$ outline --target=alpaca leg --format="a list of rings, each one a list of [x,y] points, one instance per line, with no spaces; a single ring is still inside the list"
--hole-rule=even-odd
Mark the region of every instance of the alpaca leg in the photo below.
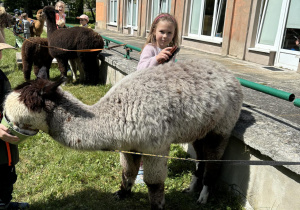
[[[165,180],[167,176],[167,158],[151,157],[144,156],[143,158],[144,176],[144,181],[146,184],[148,188],[148,193],[151,206],[151,209],[164,209],[165,202],[164,185]],[[166,153],[161,155],[168,155],[168,151]]]
[[[35,76],[37,77],[38,74],[41,67],[40,67],[36,65],[33,66]]]
[[[192,192],[198,191],[202,189],[202,182],[204,171],[205,163],[201,162],[197,162],[196,165],[196,169],[192,177],[192,180],[188,188],[186,188],[183,192],[189,193]],[[196,158],[199,160],[203,160],[203,140],[195,140],[197,141],[193,142],[193,146],[196,153]]]
[[[57,62],[58,62],[58,66],[61,73],[61,77],[67,77],[67,73],[68,61],[67,59],[56,58]]]
[[[32,66],[33,64],[33,60],[31,59],[27,59],[27,60],[23,58],[23,72],[25,81],[29,81],[30,79]]]
[[[229,136],[223,136],[220,134],[218,134],[211,132],[202,140],[203,142],[203,158],[209,160],[217,160],[221,159],[223,155],[227,145],[228,144]],[[216,163],[206,163],[205,165],[202,184],[203,184],[203,187],[198,200],[197,201],[198,203],[203,204],[207,203],[208,195],[209,197],[209,192],[214,184],[215,184],[218,176],[221,165],[222,164]]]
[[[87,55],[88,54],[81,53],[79,57],[81,61],[85,74],[85,82],[91,84],[97,84],[99,80],[99,63],[96,55],[95,54],[91,54]]]
[[[77,65],[80,75],[80,82],[84,82],[85,80],[85,73],[81,63],[80,59],[77,60]]]
[[[127,197],[127,196],[131,194],[131,189],[134,183],[136,177],[138,173],[138,170],[140,165],[141,157],[140,155],[136,155],[120,153],[120,161],[123,168],[122,174],[122,178],[121,189],[114,194],[120,199],[123,199]]]

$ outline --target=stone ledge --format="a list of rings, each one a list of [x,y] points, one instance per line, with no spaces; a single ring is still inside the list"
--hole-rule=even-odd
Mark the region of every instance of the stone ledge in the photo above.
[[[102,61],[104,61],[115,68],[118,71],[125,75],[127,75],[135,71],[138,63],[137,61],[127,59],[121,54],[113,50],[103,50],[99,55],[99,59]]]
[[[240,118],[232,133],[232,135],[243,142],[250,147],[258,151],[262,154],[269,157],[273,160],[278,161],[296,161],[300,162],[300,147],[299,143],[300,135],[300,130],[299,125],[296,124],[267,112],[259,109],[254,106],[256,105],[250,105],[245,103],[241,113]],[[294,172],[300,175],[300,166],[283,166]]]

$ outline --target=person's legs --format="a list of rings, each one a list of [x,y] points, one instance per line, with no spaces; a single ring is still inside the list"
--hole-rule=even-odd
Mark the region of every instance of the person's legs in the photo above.
[[[0,209],[5,209],[10,202],[12,198],[13,186],[17,179],[17,177],[14,166],[9,166],[5,164],[6,165],[0,165]]]
[[[5,164],[6,165],[0,165],[0,210],[2,209],[13,210],[25,209],[29,208],[29,204],[27,203],[11,202],[12,198],[13,186],[17,179],[16,171],[15,170],[15,166],[9,166]]]

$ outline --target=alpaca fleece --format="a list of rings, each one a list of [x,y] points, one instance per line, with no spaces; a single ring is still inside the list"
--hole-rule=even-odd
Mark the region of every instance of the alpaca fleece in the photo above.
[[[51,48],[49,51],[52,57],[56,58],[58,62],[59,67],[62,76],[67,76],[67,72],[68,60],[79,58],[81,62],[82,67],[85,73],[85,83],[96,84],[99,82],[99,62],[97,56],[99,53],[99,51],[91,52],[86,52],[64,51],[58,48],[61,48],[69,50],[96,49],[103,49],[104,45],[104,42],[102,38],[99,34],[88,28],[82,27],[63,28],[58,30],[57,29],[55,18],[55,10],[52,6],[48,6],[43,8],[43,14],[46,18],[47,26],[47,34],[49,46],[57,48]]]
[[[217,160],[221,158],[227,145],[231,132],[239,117],[243,98],[240,82],[227,70],[222,66],[209,60],[203,60],[199,59],[165,64],[135,72],[127,76],[114,86],[95,104],[91,106],[84,104],[69,93],[57,87],[64,81],[52,82],[39,79],[19,86],[7,96],[4,107],[6,114],[12,122],[18,125],[31,125],[31,129],[37,129],[45,131],[57,141],[64,145],[75,149],[92,150],[123,150],[164,155],[168,155],[171,143],[192,143],[196,152],[198,159]],[[143,156],[144,174],[144,180],[148,188],[151,209],[163,209],[165,204],[164,189],[164,184],[167,174],[167,162],[165,158]],[[210,189],[217,179],[219,164],[201,162],[197,164],[196,170],[191,183],[185,192],[192,192],[198,188],[202,189],[197,202],[203,204],[207,202]],[[137,175],[141,157],[137,155],[126,154],[120,153],[120,160],[123,168],[122,177],[122,183],[120,189],[116,194],[120,199],[129,195]]]
[[[30,31],[31,37],[37,36],[35,37],[40,37],[40,36],[43,32],[43,30],[45,19],[42,15],[43,10],[41,9],[40,8],[37,12],[36,17],[37,20],[31,19],[29,18],[27,19],[30,23],[31,20],[33,20],[33,23],[31,27],[30,26]]]
[[[32,66],[34,66],[34,72],[36,76],[37,76],[41,68],[43,67],[43,72],[44,70],[46,71],[44,74],[43,78],[45,78],[49,79],[49,70],[51,66],[53,58],[49,53],[49,51],[47,47],[41,47],[44,46],[48,46],[48,42],[47,38],[35,37],[30,37],[29,39],[24,41],[22,47],[22,56],[23,72],[25,81],[29,81],[30,79],[31,74]]]

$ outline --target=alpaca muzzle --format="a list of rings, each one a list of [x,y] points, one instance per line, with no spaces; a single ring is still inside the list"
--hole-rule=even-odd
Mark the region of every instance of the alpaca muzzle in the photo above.
[[[19,141],[15,141],[9,142],[9,143],[17,145],[18,144],[19,144],[25,140],[29,137],[36,135],[38,132],[38,131],[22,129],[17,127],[18,126],[14,126],[13,123],[8,120],[5,114],[5,112],[3,112],[3,117],[1,123],[3,125],[9,129],[10,130],[10,134],[16,136],[20,139]]]

